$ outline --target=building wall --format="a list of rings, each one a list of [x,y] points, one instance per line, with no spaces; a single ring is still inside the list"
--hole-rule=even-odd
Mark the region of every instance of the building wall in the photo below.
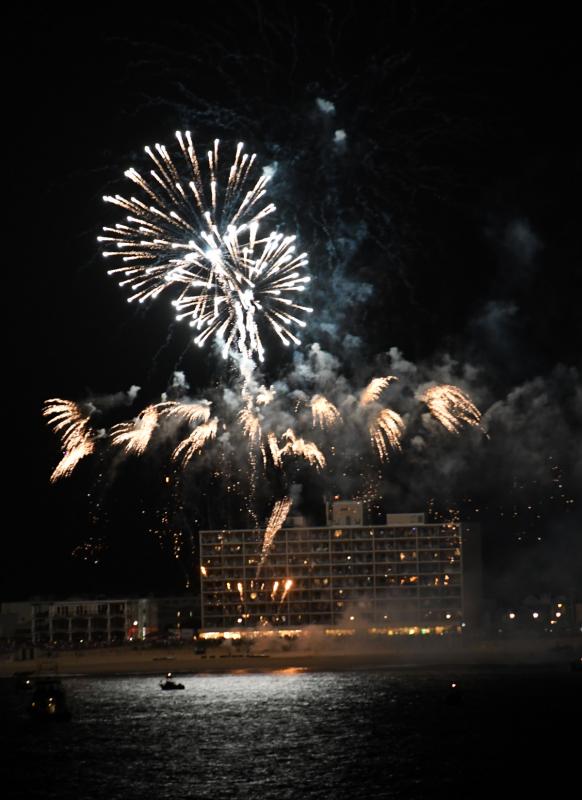
[[[368,624],[376,625],[455,626],[463,620],[462,549],[462,527],[453,523],[441,525],[396,526],[355,526],[308,528],[284,528],[279,531],[265,564],[259,568],[263,536],[261,530],[221,531],[204,531],[200,533],[202,609],[202,627],[206,630],[254,627],[267,623],[280,626]]]
[[[29,600],[20,602],[4,602],[0,603],[0,640],[30,641],[30,637],[32,616],[32,604]]]
[[[32,604],[32,639],[33,643],[54,642],[72,643],[124,641],[129,638],[144,639],[150,629],[157,627],[157,606],[155,601],[150,599],[101,599],[95,600],[73,599],[65,601],[40,601]]]

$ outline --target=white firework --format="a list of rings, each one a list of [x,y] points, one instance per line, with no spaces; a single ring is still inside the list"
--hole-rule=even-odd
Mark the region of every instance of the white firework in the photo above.
[[[263,204],[268,178],[263,174],[255,181],[253,170],[255,158],[243,152],[243,144],[239,142],[231,165],[223,165],[217,139],[203,160],[199,160],[190,132],[176,134],[182,156],[180,163],[174,161],[164,144],[145,148],[153,166],[146,178],[133,167],[124,174],[137,186],[139,197],[107,196],[103,199],[127,212],[124,222],[106,228],[98,240],[114,248],[103,250],[104,257],[120,258],[124,264],[108,271],[121,277],[120,285],[129,287],[132,292],[128,300],[141,302],[158,297],[166,288],[175,287],[179,295],[173,301],[178,319],[186,319],[197,332],[193,341],[200,346],[213,337],[219,342],[225,359],[234,350],[246,357],[264,360],[264,348],[260,328],[265,321],[285,345],[301,343],[295,331],[307,325],[300,315],[313,312],[311,308],[297,302],[295,297],[304,290],[310,279],[303,271],[308,262],[306,253],[295,254],[295,237],[273,232],[263,235],[259,232],[259,223],[276,209],[272,203]]]

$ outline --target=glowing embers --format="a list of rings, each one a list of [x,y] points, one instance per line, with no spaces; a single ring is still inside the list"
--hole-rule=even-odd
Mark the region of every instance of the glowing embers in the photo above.
[[[342,420],[341,415],[335,405],[322,395],[319,394],[312,396],[310,404],[312,413],[313,425],[323,428],[331,427]]]
[[[389,409],[381,409],[371,423],[369,427],[370,436],[372,443],[375,447],[381,460],[388,460],[389,449],[401,451],[401,440],[405,427],[404,421],[400,415]]]
[[[94,451],[95,446],[94,442],[95,436],[94,432],[89,426],[89,417],[84,415],[78,405],[70,401],[57,398],[46,400],[43,407],[43,416],[47,417],[49,426],[60,436],[63,457],[51,475],[51,483],[70,474],[80,460]]]
[[[372,379],[360,395],[360,405],[364,406],[376,401],[377,401],[384,390],[391,382],[399,379],[394,376],[386,376]]]
[[[187,465],[193,455],[200,452],[208,441],[216,437],[218,421],[215,416],[207,422],[199,425],[193,430],[187,438],[180,442],[173,452],[172,459],[176,461],[180,461],[183,467]]]
[[[424,392],[420,399],[426,403],[432,415],[451,433],[458,433],[464,423],[477,428],[480,422],[481,416],[480,412],[465,392],[454,386],[445,384],[431,387]]]
[[[111,440],[113,445],[118,446],[122,446],[128,454],[133,453],[137,455],[142,455],[146,448],[154,431],[158,424],[158,409],[154,406],[148,406],[132,421],[115,425],[111,431]]]

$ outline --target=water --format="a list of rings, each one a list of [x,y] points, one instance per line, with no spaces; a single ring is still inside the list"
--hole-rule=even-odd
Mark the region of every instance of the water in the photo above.
[[[22,712],[22,698],[7,680],[0,681],[2,766],[0,770],[0,792],[3,798],[51,798],[83,800],[183,799],[276,798],[414,798],[502,796],[509,788],[538,789],[543,778],[559,785],[578,766],[569,753],[577,744],[582,708],[582,676],[565,669],[454,669],[425,670],[402,668],[331,673],[291,669],[265,673],[236,672],[218,675],[179,675],[187,690],[162,693],[156,677],[65,678],[64,682],[74,720],[69,723],[34,723]],[[463,691],[461,706],[447,703],[452,679]]]

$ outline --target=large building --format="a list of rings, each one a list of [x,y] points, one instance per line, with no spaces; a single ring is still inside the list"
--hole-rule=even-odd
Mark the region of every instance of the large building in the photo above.
[[[62,600],[35,600],[17,603],[0,603],[0,639],[39,644],[57,643],[61,644],[112,643],[134,640],[142,640],[155,635],[164,635],[180,636],[188,633],[190,638],[199,626],[199,598],[192,596],[185,597],[92,599],[81,598]]]
[[[388,515],[387,525],[364,525],[361,503],[328,503],[326,527],[284,526],[277,534],[266,559],[261,565],[264,530],[209,530],[200,532],[202,627],[205,634],[259,629],[263,626],[295,629],[318,624],[335,630],[366,626],[378,632],[395,633],[441,633],[477,621],[480,590],[479,530],[459,523],[427,524],[423,515]]]

